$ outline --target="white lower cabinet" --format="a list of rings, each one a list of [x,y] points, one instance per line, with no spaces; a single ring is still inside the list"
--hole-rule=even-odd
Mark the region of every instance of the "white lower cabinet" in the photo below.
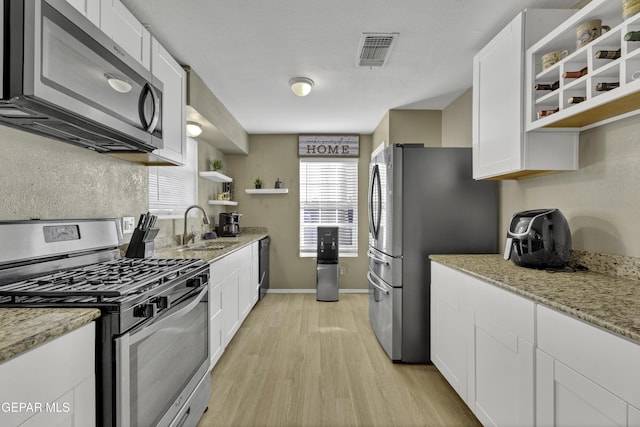
[[[467,396],[467,351],[467,344],[472,341],[467,337],[472,330],[469,326],[471,322],[470,317],[471,312],[467,307],[468,302],[466,298],[466,276],[440,264],[432,264],[431,271],[431,356],[432,362],[439,370],[464,401],[468,403]]]
[[[209,296],[210,318],[210,366],[213,367],[219,360],[225,348],[225,344],[223,330],[222,290],[222,282],[217,282],[212,279],[210,281]],[[213,269],[211,265],[209,270],[213,273]],[[213,278],[213,274],[210,276]]]
[[[258,279],[258,271],[253,268],[254,262],[253,255],[259,253],[253,247],[258,245],[257,241],[240,249],[210,264],[210,287],[209,292],[210,316],[210,343],[211,367],[215,366],[227,345],[235,335],[255,304],[253,295]]]
[[[640,426],[640,374],[640,346],[625,339],[538,304],[537,309],[537,409],[537,426],[568,426]]]
[[[432,361],[485,426],[531,426],[534,422],[534,304],[530,301],[465,274],[437,263],[432,263],[431,294],[432,311],[431,346]]]
[[[95,324],[92,322],[35,348],[0,365],[0,426],[60,426],[94,426],[96,421],[95,342]]]
[[[473,313],[473,336],[471,344],[473,355],[473,367],[469,381],[469,404],[478,418],[484,425],[497,426],[532,426],[534,422],[534,306],[533,302],[492,285],[487,284],[477,279],[469,278],[470,282],[469,290]]]
[[[240,305],[239,296],[240,292],[239,287],[239,268],[234,268],[232,272],[224,280],[221,285],[222,289],[222,301],[223,311],[222,315],[223,339],[225,347],[226,347],[240,327],[240,320],[239,309]]]
[[[620,426],[625,427],[640,427],[640,346],[636,343],[461,272],[437,263],[431,263],[431,359],[435,365],[485,426],[592,427]]]

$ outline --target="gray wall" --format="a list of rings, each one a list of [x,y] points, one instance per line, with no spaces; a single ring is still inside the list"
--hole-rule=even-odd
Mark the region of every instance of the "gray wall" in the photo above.
[[[640,257],[640,242],[637,238],[640,234],[640,116],[635,116],[584,131],[580,134],[580,170],[514,181],[501,181],[500,224],[500,241],[504,242],[510,218],[516,212],[528,209],[556,207],[560,209],[568,219],[572,233],[574,249],[636,257]],[[469,90],[443,111],[443,146],[471,146],[471,94]]]
[[[284,134],[286,135],[250,135],[250,156],[227,155],[228,172],[235,180],[236,199],[239,203],[237,211],[243,214],[240,220],[241,231],[243,226],[264,226],[268,228],[271,241],[270,265],[271,269],[271,287],[283,289],[315,289],[315,274],[316,258],[299,258],[299,172],[298,135]],[[340,287],[344,289],[365,289],[367,285],[366,281],[368,240],[367,197],[368,167],[371,149],[371,135],[360,135],[359,188],[359,212],[358,219],[359,253],[357,258],[340,258],[340,264],[345,270],[345,275],[340,277]],[[273,188],[277,177],[282,181],[282,187],[290,189],[288,194],[268,195],[249,195],[244,190],[248,188],[254,188],[254,180],[257,176],[263,180],[263,188]]]
[[[133,216],[137,219],[140,214],[148,210],[148,172],[147,167],[116,159],[65,143],[31,134],[0,125],[0,196],[2,200],[0,207],[0,220],[93,218]],[[221,190],[222,185],[200,178],[198,185],[199,202],[207,211],[210,217],[215,218],[223,208],[207,206],[207,200]],[[199,170],[208,170],[208,161],[224,157],[219,151],[207,144],[199,143]],[[183,223],[181,219],[165,219],[158,222],[161,231],[160,236],[170,236],[183,233]],[[199,228],[200,217],[189,220],[189,230],[192,222]],[[125,243],[131,235],[125,235]]]
[[[146,167],[116,159],[81,148],[0,125],[0,195],[2,199],[0,206],[0,219],[5,220],[38,218],[47,219],[137,216],[148,209],[148,173]]]
[[[640,118],[636,116],[585,131],[580,134],[580,170],[517,181],[503,182],[501,186],[501,208],[503,239],[512,213],[526,209],[554,207],[559,208],[567,218],[572,232],[573,248],[587,251],[640,257],[640,168]]]

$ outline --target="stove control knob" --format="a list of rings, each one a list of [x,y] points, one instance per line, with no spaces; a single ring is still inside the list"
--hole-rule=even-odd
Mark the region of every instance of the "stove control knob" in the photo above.
[[[135,318],[136,317],[149,318],[154,317],[157,313],[157,305],[154,303],[145,303],[147,304],[142,304],[135,307],[133,313]]]
[[[192,278],[187,281],[186,286],[189,287],[196,288],[201,286],[203,282],[201,275],[196,277]]]
[[[158,310],[162,310],[168,308],[168,297],[166,296],[158,296],[160,297],[156,297],[153,301],[153,305],[154,304],[157,306]]]

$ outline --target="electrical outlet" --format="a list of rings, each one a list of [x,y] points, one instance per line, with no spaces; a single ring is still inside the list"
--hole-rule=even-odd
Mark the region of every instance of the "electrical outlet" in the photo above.
[[[344,276],[345,272],[345,268],[344,267],[340,267],[339,270],[339,274],[340,276]]]
[[[123,217],[122,220],[122,224],[123,234],[128,234],[133,233],[135,225],[135,217]]]

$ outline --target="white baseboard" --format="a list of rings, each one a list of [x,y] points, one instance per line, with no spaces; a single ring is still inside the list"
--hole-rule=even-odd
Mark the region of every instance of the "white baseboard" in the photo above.
[[[271,288],[267,290],[267,293],[280,294],[309,294],[316,293],[316,289],[271,289]],[[363,294],[368,293],[368,289],[339,289],[339,293],[349,294],[350,293],[361,293]]]

